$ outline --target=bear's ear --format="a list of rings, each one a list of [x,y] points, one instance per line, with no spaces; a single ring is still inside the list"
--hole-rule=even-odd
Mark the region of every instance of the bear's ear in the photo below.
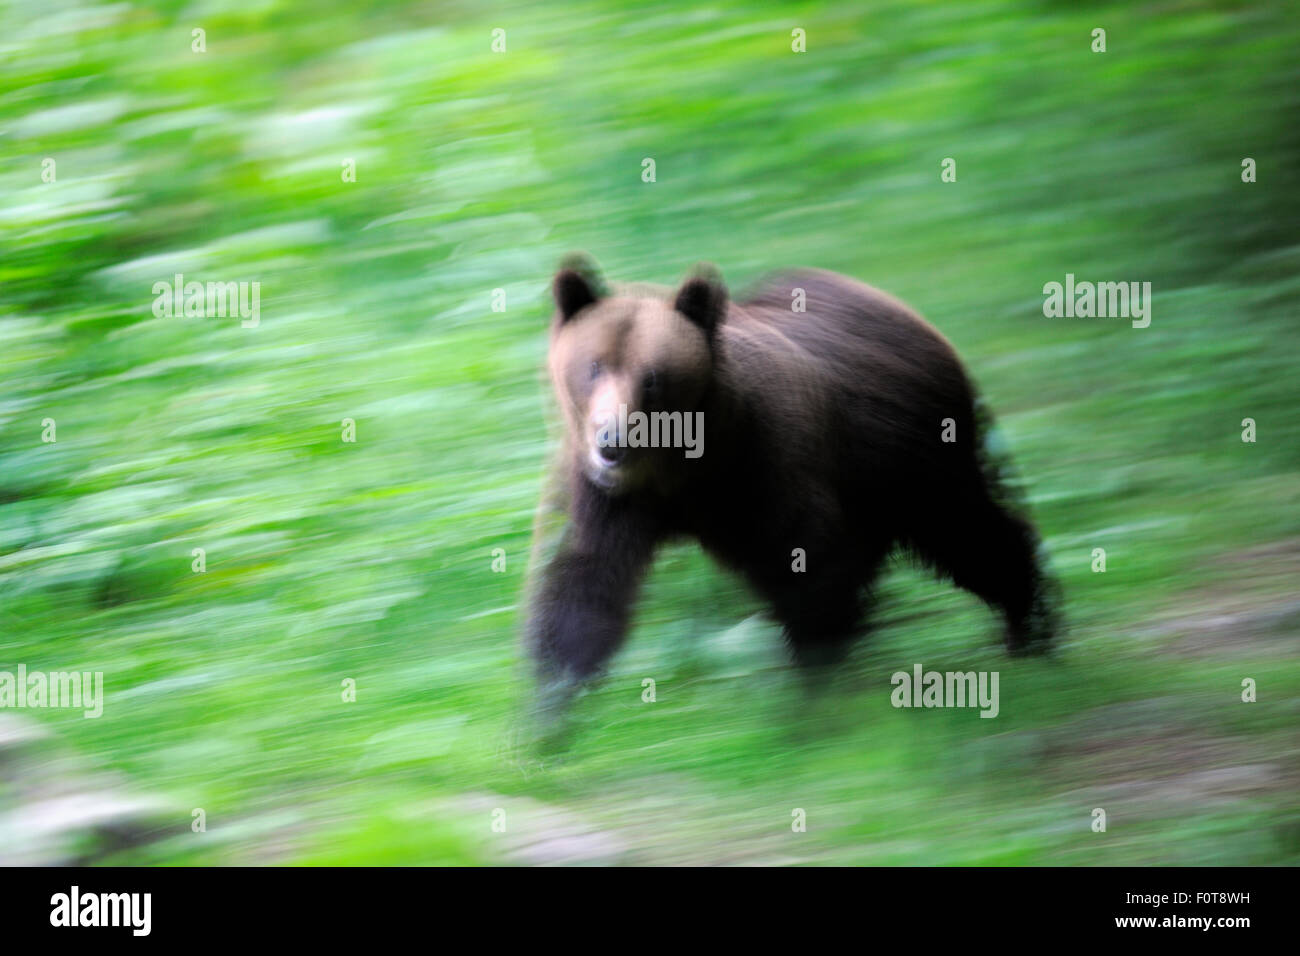
[[[678,291],[674,304],[674,309],[702,328],[711,339],[726,310],[728,294],[719,272],[711,266],[700,266],[683,284]]]
[[[581,256],[568,256],[562,263],[553,283],[553,292],[561,322],[567,321],[582,309],[598,301],[605,293],[595,264],[588,258]]]

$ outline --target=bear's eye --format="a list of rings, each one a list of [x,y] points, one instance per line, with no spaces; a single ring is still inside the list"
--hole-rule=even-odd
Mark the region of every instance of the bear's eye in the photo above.
[[[598,377],[601,371],[601,363],[597,360],[592,360],[590,364],[589,371],[590,378],[593,380]]]
[[[644,375],[642,384],[643,392],[650,396],[655,393],[659,385],[658,376],[653,369],[647,371]]]

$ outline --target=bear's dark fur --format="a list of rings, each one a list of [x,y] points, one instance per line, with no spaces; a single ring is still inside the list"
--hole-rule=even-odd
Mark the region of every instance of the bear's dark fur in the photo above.
[[[1008,495],[986,457],[974,390],[953,348],[938,331],[898,301],[862,283],[825,271],[794,271],[772,278],[745,300],[731,303],[719,278],[709,273],[688,280],[677,292],[640,286],[607,296],[589,268],[570,268],[557,274],[549,366],[566,422],[558,494],[541,512],[567,514],[567,524],[534,589],[527,636],[542,679],[571,685],[598,673],[625,636],[641,579],[659,543],[674,537],[691,536],[722,563],[740,572],[768,602],[799,662],[828,661],[840,657],[862,622],[865,595],[890,551],[901,545],[1003,614],[1007,644],[1014,653],[1045,645],[1055,626],[1054,586],[1039,558],[1037,533]],[[689,459],[680,447],[603,451],[596,434],[620,403],[631,409],[703,412],[704,453]],[[802,293],[806,312],[794,309]]]

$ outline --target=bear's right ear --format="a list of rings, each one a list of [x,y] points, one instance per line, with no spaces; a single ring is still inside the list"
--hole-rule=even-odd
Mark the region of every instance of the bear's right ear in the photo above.
[[[598,301],[603,296],[604,291],[594,264],[584,257],[569,257],[563,263],[553,282],[553,294],[558,309],[561,323],[567,321],[582,309]]]
[[[702,328],[711,341],[718,325],[725,315],[727,308],[728,294],[720,273],[711,265],[703,264],[695,268],[692,276],[685,281],[678,291],[674,303],[674,309]]]

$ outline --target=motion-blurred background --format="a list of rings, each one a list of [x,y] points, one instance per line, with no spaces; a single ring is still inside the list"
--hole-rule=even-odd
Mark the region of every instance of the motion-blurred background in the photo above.
[[[0,671],[103,671],[104,716],[59,709],[0,709],[0,861],[140,863],[520,863],[1251,864],[1300,861],[1300,734],[1297,296],[1300,291],[1300,17],[1290,2],[1048,3],[727,4],[674,10],[655,3],[66,3],[6,2],[0,20]],[[689,547],[668,551],[649,583],[632,640],[604,684],[577,704],[569,748],[552,753],[521,745],[528,693],[517,641],[532,513],[554,437],[541,376],[551,270],[571,249],[592,252],[612,279],[674,282],[697,260],[715,261],[736,290],[771,268],[805,264],[847,272],[906,299],[953,339],[994,407],[1067,590],[1070,627],[1059,662],[1007,660],[984,608],[899,561],[882,592],[876,632],[821,695],[808,696],[753,598]],[[928,670],[999,670],[1002,714],[891,708],[889,675],[919,662]],[[1042,286],[1076,277],[1153,283],[1152,322],[1044,318]],[[155,317],[153,284],[185,280],[260,283],[260,325],[244,329],[237,317]],[[940,182],[943,159],[957,159],[957,182]],[[1241,702],[1244,678],[1257,681],[1258,703]]]

